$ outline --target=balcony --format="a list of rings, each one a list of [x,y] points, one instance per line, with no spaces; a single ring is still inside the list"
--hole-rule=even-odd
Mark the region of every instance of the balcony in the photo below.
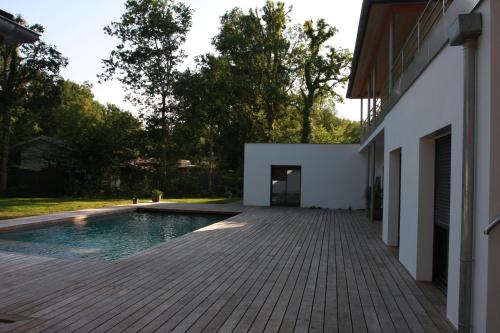
[[[408,4],[404,6],[400,4],[389,4],[385,9],[378,4],[370,6],[380,6],[379,11],[385,10],[385,14],[378,14],[376,10],[369,11],[366,25],[372,28],[379,26],[385,26],[381,35],[362,36],[360,45],[356,45],[355,59],[360,61],[354,64],[349,84],[348,97],[361,99],[361,122],[363,130],[362,142],[366,140],[379,125],[395,104],[427,66],[447,41],[443,19],[453,0],[432,0],[422,2]],[[360,36],[358,32],[358,41]]]

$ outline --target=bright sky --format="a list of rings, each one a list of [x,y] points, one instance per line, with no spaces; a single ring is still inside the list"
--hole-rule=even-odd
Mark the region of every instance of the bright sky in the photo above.
[[[111,102],[134,112],[134,107],[124,101],[124,92],[119,82],[98,84],[96,76],[101,70],[101,59],[108,57],[117,42],[104,34],[102,28],[111,22],[118,20],[124,10],[124,0],[86,0],[82,1],[68,0],[0,0],[0,8],[13,14],[20,14],[30,23],[40,23],[46,28],[42,38],[47,42],[53,44],[69,59],[69,65],[61,72],[65,78],[81,83],[87,81],[93,83],[93,91],[97,99],[103,103]],[[353,52],[362,0],[285,0],[286,5],[293,6],[292,16],[292,24],[301,23],[307,19],[325,18],[328,23],[338,28],[339,32],[335,38],[334,44],[352,50]],[[238,6],[244,9],[260,7],[264,4],[265,0],[184,0],[194,11],[192,28],[188,36],[184,48],[188,56],[186,66],[193,66],[195,56],[212,51],[211,40],[218,30],[220,16],[233,7]],[[359,102],[346,100],[345,104],[337,106],[341,116],[355,120],[359,120]]]

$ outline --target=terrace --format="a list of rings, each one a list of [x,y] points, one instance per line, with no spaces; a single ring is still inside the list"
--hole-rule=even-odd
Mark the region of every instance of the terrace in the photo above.
[[[380,238],[380,224],[369,222],[364,211],[352,211],[287,208],[260,208],[222,205],[157,204],[152,209],[183,211],[241,212],[240,214],[119,261],[69,260],[0,252],[0,331],[23,332],[59,331],[63,332],[210,331],[258,331],[393,332],[453,332],[444,315],[445,304],[443,295],[430,284],[415,282],[399,262],[392,249],[384,245]]]

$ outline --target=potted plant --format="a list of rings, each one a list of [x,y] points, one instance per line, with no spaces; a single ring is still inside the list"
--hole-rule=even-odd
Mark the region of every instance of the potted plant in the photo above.
[[[160,202],[161,198],[162,198],[163,192],[160,190],[156,189],[152,191],[152,201],[155,202]]]
[[[374,220],[379,221],[382,219],[383,213],[383,189],[381,185],[380,178],[378,177],[374,186],[374,192],[373,197],[374,203],[373,208],[374,206]]]
[[[370,217],[371,201],[371,187],[369,186],[367,186],[365,190],[366,209],[366,214],[368,218]]]
[[[373,197],[373,219],[377,221],[381,220],[383,215],[383,189],[381,185],[380,177],[377,177],[375,183],[373,187],[374,188]],[[371,200],[371,193],[372,189],[369,185],[365,190],[365,198],[367,206],[367,214],[370,218]]]

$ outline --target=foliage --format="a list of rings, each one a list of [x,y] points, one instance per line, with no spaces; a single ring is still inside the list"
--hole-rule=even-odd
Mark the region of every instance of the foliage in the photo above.
[[[298,35],[299,39],[293,53],[298,83],[298,91],[299,101],[298,106],[302,114],[302,129],[301,142],[306,143],[310,141],[311,137],[311,115],[314,106],[317,101],[329,97],[336,101],[342,101],[341,97],[335,92],[335,88],[346,83],[348,79],[348,71],[352,56],[348,50],[335,48],[326,44],[336,34],[337,30],[333,27],[329,26],[322,18],[314,24],[311,20],[305,22]]]
[[[163,192],[161,190],[155,189],[151,191],[151,194],[154,196],[162,196],[163,194]]]
[[[246,14],[240,8],[235,8],[222,15],[220,33],[214,38],[213,43],[217,51],[232,65],[230,81],[236,97],[235,109],[245,116],[247,123],[248,136],[255,134],[261,137],[262,141],[277,142],[276,127],[278,119],[285,113],[288,102],[288,91],[291,81],[291,74],[288,62],[290,50],[290,41],[286,35],[287,24],[289,20],[289,12],[283,2],[266,1],[265,5],[260,9],[250,10]]]
[[[17,142],[28,139],[35,135],[44,135],[63,141],[68,148],[68,153],[51,156],[53,164],[52,170],[47,170],[45,177],[52,178],[64,172],[64,189],[54,189],[56,194],[87,194],[113,191],[113,179],[118,179],[130,161],[142,154],[145,132],[139,120],[130,113],[122,110],[111,104],[105,106],[97,102],[92,95],[91,86],[86,83],[81,85],[70,81],[65,81],[50,85],[44,85],[48,91],[56,91],[54,100],[35,108],[30,108],[30,122],[36,125],[32,131],[23,130],[23,126],[16,124],[13,136]],[[18,192],[22,190],[18,183],[11,186],[11,192]],[[41,194],[48,194],[50,189],[45,186],[41,189]],[[26,106],[34,104],[29,96]]]
[[[7,189],[8,177],[8,167],[12,125],[13,121],[21,117],[26,110],[24,104],[29,96],[29,93],[35,91],[34,87],[42,85],[51,84],[60,80],[59,72],[60,68],[66,66],[67,60],[59,53],[55,47],[47,44],[41,40],[31,44],[25,44],[20,47],[16,45],[0,44],[0,95],[1,131],[0,157],[1,163],[0,192],[5,193]],[[30,29],[39,33],[43,33],[43,27],[40,25],[27,26],[25,21],[21,17],[17,17],[15,21],[20,24],[25,26]]]
[[[350,54],[347,50],[330,47],[328,43],[337,31],[320,19],[315,26],[310,20],[303,26],[289,27],[291,9],[281,2],[267,1],[262,8],[251,9],[246,12],[239,8],[233,8],[222,15],[220,30],[212,40],[217,53],[198,56],[196,69],[188,69],[180,74],[174,86],[174,94],[176,101],[177,115],[172,138],[174,151],[189,157],[208,169],[208,192],[213,191],[213,176],[218,170],[232,170],[242,175],[244,142],[275,142],[298,143],[304,138],[304,126],[310,127],[306,142],[323,143],[350,143],[359,142],[359,123],[338,118],[334,104],[342,100],[334,90],[345,83]]]
[[[335,112],[333,112],[326,108],[315,108],[312,113],[312,131],[310,139],[310,143],[334,143],[338,144],[342,143],[346,144],[350,143],[354,144],[359,142],[361,128],[360,127],[359,122],[349,120],[338,117]]]
[[[127,99],[140,108],[140,115],[134,115],[113,105],[103,105],[94,99],[91,84],[81,84],[61,79],[57,71],[67,62],[55,49],[41,42],[21,48],[3,58],[0,69],[6,73],[7,64],[19,62],[17,67],[30,75],[20,81],[10,95],[0,93],[0,98],[16,100],[0,104],[0,109],[8,111],[8,131],[11,142],[15,144],[39,135],[52,137],[67,143],[70,153],[59,155],[53,167],[45,171],[50,182],[54,184],[53,194],[90,195],[95,194],[149,196],[151,188],[158,188],[170,196],[189,196],[193,195],[238,197],[242,196],[244,144],[248,142],[317,143],[358,143],[360,136],[360,123],[338,117],[335,105],[343,101],[336,89],[344,84],[351,55],[347,50],[330,46],[337,30],[323,20],[307,21],[301,25],[290,25],[291,9],[282,2],[266,1],[262,7],[248,10],[237,8],[230,9],[221,17],[219,30],[212,40],[215,53],[197,56],[195,68],[180,69],[185,56],[181,49],[191,25],[191,9],[177,0],[126,0],[125,12],[117,22],[113,22],[103,31],[118,40],[118,45],[103,62],[103,73],[99,76],[100,80],[118,79],[126,89]],[[192,166],[187,169],[177,168],[176,161],[191,160]],[[23,188],[11,188],[12,193],[21,193]],[[21,173],[14,173],[21,178],[34,177]],[[47,184],[35,188],[49,191]]]
[[[103,60],[104,72],[100,77],[104,80],[108,80],[114,77],[118,79],[128,91],[127,99],[139,106],[146,112],[151,113],[153,123],[158,123],[161,128],[161,179],[165,183],[167,168],[167,140],[173,115],[171,110],[172,100],[172,89],[177,73],[177,67],[185,57],[181,47],[191,26],[191,9],[185,4],[172,0],[126,0],[125,5],[125,11],[119,22],[113,22],[104,29],[105,33],[121,41],[111,53],[109,59]]]
[[[375,220],[379,220],[382,216],[381,212],[383,205],[383,188],[381,184],[381,180],[379,176],[375,179],[375,183],[373,187],[373,206],[374,210],[373,215]],[[371,203],[372,187],[368,186],[365,190],[365,197],[368,213],[371,207]]]

